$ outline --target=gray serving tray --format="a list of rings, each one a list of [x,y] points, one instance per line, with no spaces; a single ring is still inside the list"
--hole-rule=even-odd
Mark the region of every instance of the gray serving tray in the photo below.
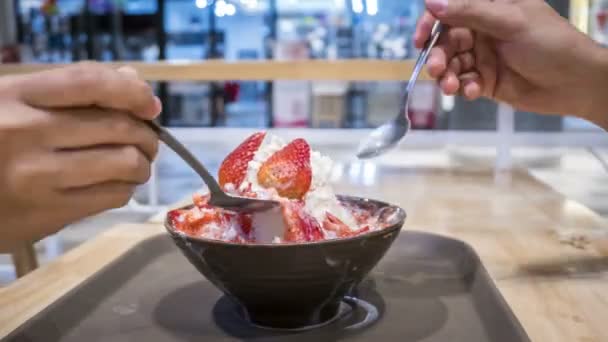
[[[241,319],[232,303],[207,281],[190,265],[168,236],[159,236],[143,242],[26,323],[7,337],[5,341],[85,341],[231,341],[238,340],[275,341],[334,341],[338,340],[387,341],[513,342],[530,340],[493,284],[475,252],[463,242],[424,233],[403,231],[385,257],[352,295],[360,300],[344,302],[341,318],[323,327],[299,332],[271,331],[251,326]]]

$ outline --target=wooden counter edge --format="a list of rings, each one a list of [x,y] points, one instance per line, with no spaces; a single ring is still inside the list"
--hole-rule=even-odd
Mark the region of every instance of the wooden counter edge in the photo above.
[[[57,259],[25,276],[6,287],[0,289],[0,340],[6,337],[23,324],[54,302],[85,281],[105,266],[118,258],[139,243],[153,237],[164,233],[162,226],[157,224],[140,223],[142,224],[120,224],[99,235],[99,236],[76,247]]]
[[[224,61],[176,62],[114,62],[105,64],[114,67],[129,65],[137,69],[142,77],[149,81],[214,81],[237,80],[245,81],[286,80],[321,81],[405,81],[409,79],[415,64],[413,60],[395,61],[354,59],[350,60],[269,61],[233,62]],[[0,76],[29,73],[65,66],[65,64],[0,64]],[[430,79],[424,71],[419,78],[425,80]]]

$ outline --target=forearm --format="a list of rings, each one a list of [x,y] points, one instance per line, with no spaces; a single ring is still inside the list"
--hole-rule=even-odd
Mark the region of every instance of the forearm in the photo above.
[[[588,96],[589,110],[585,113],[584,118],[592,122],[606,130],[608,130],[608,48],[605,48],[597,46],[595,52],[590,56],[592,61],[591,62],[594,72],[589,75],[590,82],[589,83]]]

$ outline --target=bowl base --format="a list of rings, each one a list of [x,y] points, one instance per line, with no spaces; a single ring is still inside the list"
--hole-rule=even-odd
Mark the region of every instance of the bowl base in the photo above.
[[[297,334],[301,336],[314,336],[319,333],[327,332],[343,334],[358,334],[368,329],[382,319],[384,308],[384,300],[374,291],[364,291],[363,297],[345,296],[340,303],[337,313],[323,322],[318,324],[303,325],[296,327],[283,328],[251,323],[251,320],[246,320],[242,307],[233,300],[225,296],[221,297],[213,308],[213,315],[216,325],[227,334],[233,337],[246,340],[260,338],[267,338]]]
[[[311,330],[320,328],[326,326],[335,322],[351,314],[356,309],[352,303],[345,301],[341,301],[339,304],[338,310],[336,314],[320,323],[301,326],[302,327],[288,328],[276,327],[265,325],[258,324],[251,320],[245,312],[244,308],[240,307],[238,311],[239,316],[245,321],[252,326],[258,328],[271,331],[284,332],[299,332]]]

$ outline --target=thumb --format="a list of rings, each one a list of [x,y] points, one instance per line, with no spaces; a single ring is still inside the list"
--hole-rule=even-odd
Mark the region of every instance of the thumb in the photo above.
[[[510,3],[485,0],[425,0],[427,9],[432,15],[443,23],[451,26],[464,27],[483,33],[498,39],[503,39],[507,38],[521,27],[523,20],[522,13],[516,5]]]
[[[117,71],[127,76],[133,77],[134,78],[138,78],[138,74],[137,70],[130,66],[123,66],[119,68],[118,67]]]

